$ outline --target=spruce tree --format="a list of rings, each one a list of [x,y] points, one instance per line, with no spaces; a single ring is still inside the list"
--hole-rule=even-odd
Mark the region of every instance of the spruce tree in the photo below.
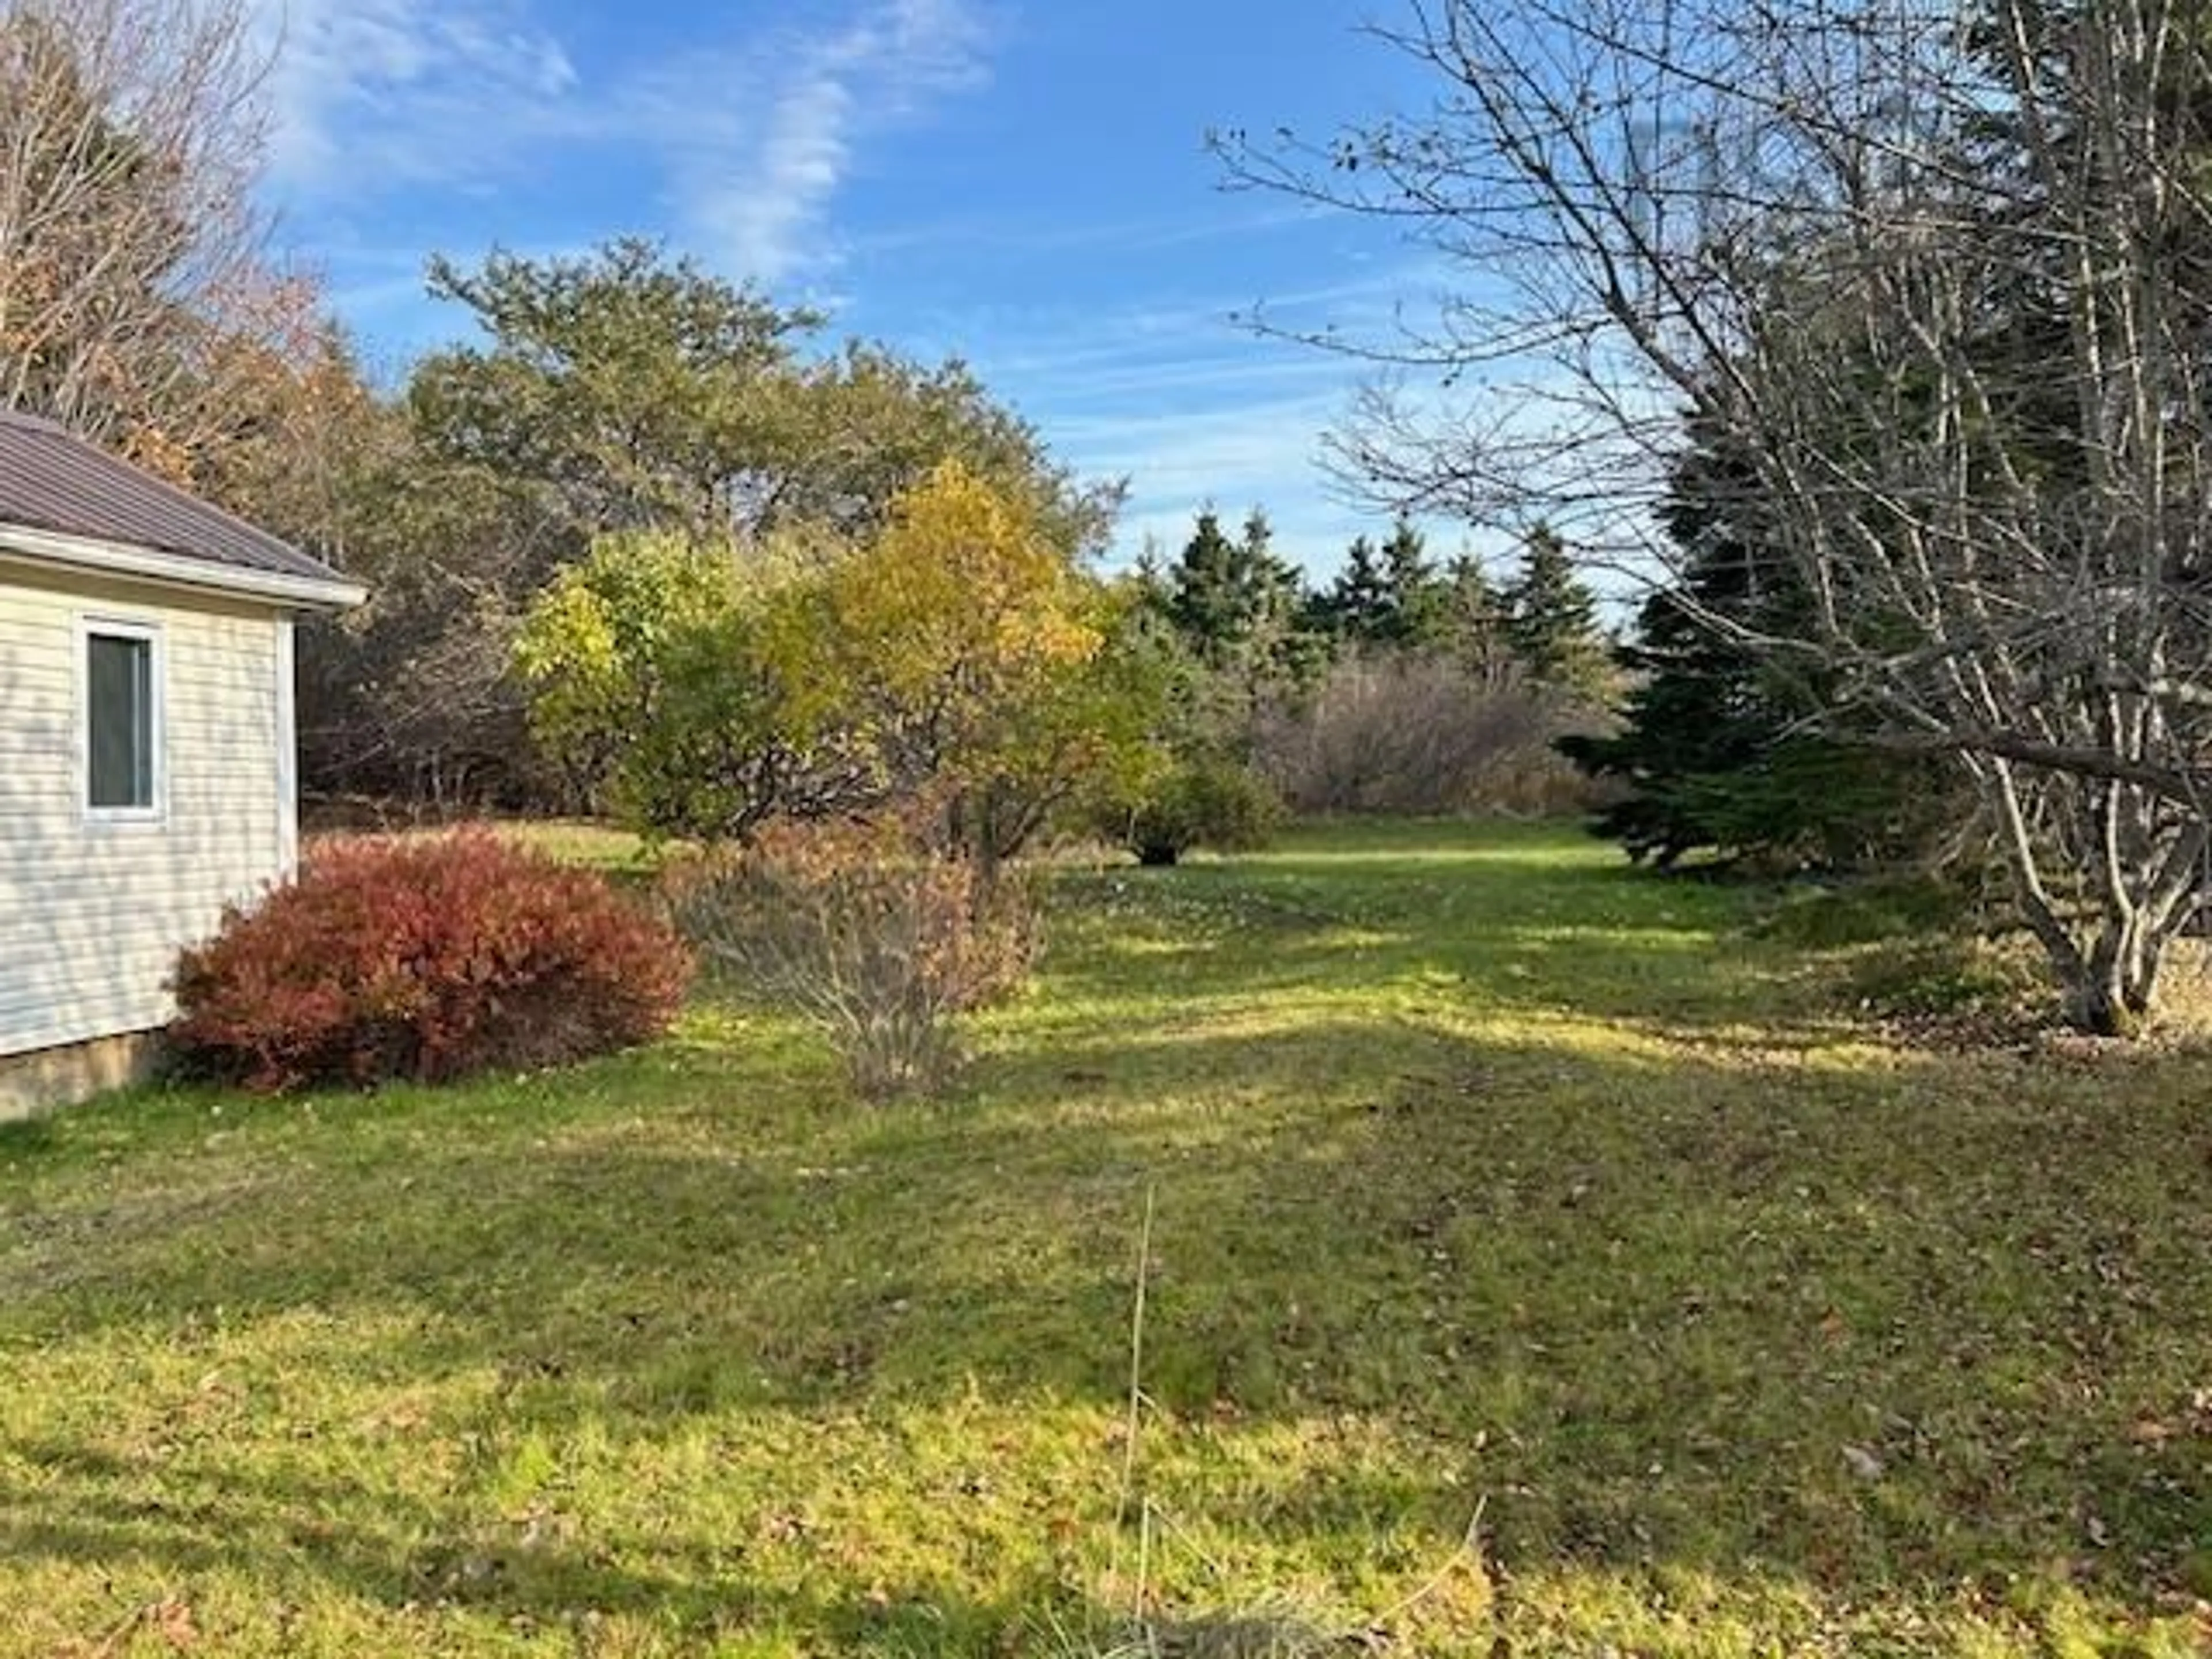
[[[1784,675],[1771,659],[1730,637],[1729,624],[1765,634],[1808,626],[1809,600],[1792,579],[1793,565],[1768,550],[1749,468],[1701,431],[1674,473],[1662,516],[1667,533],[1681,551],[1681,577],[1646,600],[1620,663],[1633,682],[1616,734],[1563,738],[1558,747],[1587,772],[1627,791],[1594,820],[1593,830],[1664,869],[1697,853],[1778,866],[1850,869],[1905,861],[1933,842],[1954,816],[1955,788],[1936,762],[1899,756],[1809,729],[1831,700],[1816,679]]]
[[[1510,679],[1513,661],[1506,605],[1479,558],[1464,551],[1449,561],[1440,580],[1438,646],[1491,690],[1502,689]]]
[[[1169,614],[1176,627],[1196,654],[1210,663],[1226,654],[1244,632],[1251,599],[1243,579],[1241,550],[1223,530],[1218,513],[1207,508],[1198,515],[1192,536],[1184,546],[1170,577]]]
[[[1537,684],[1585,696],[1599,694],[1607,676],[1607,647],[1597,624],[1595,596],[1577,577],[1565,543],[1549,526],[1539,523],[1524,541],[1520,569],[1505,592],[1508,641],[1524,672]]]
[[[1368,536],[1361,535],[1350,544],[1345,565],[1333,582],[1323,608],[1332,632],[1340,641],[1359,644],[1371,643],[1382,638],[1387,625],[1389,599],[1386,574],[1376,548]]]
[[[1386,610],[1379,636],[1387,643],[1407,648],[1425,648],[1438,642],[1445,617],[1446,589],[1427,553],[1425,538],[1407,516],[1401,514],[1395,521],[1392,535],[1381,550],[1382,575]]]

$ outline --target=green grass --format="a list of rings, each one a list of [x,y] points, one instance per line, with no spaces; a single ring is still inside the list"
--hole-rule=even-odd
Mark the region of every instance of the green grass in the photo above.
[[[2185,1654],[2212,1637],[2212,1079],[2201,1056],[1903,1052],[1828,1015],[1800,956],[1749,938],[1740,895],[1633,877],[1571,830],[1406,825],[1304,831],[1270,855],[1166,872],[1065,873],[1042,985],[979,1031],[976,1061],[953,1099],[880,1111],[855,1105],[812,1038],[758,1013],[705,1008],[656,1049],[554,1077],[291,1103],[144,1092],[0,1136],[0,1654],[988,1655],[1072,1652],[1112,1637],[1138,1601],[1180,1628],[1268,1612],[1416,1654]],[[1131,1297],[1147,1191],[1156,1195],[1135,1497],[1121,1501]]]

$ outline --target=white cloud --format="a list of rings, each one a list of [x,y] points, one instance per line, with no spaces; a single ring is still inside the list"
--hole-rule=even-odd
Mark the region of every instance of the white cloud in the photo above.
[[[963,0],[878,0],[831,33],[783,34],[764,49],[761,42],[701,58],[646,78],[623,100],[631,125],[652,135],[668,158],[676,211],[690,230],[729,269],[769,282],[836,262],[826,224],[828,208],[853,167],[860,140],[918,117],[938,100],[974,88],[988,79],[987,34],[978,14]]]
[[[1346,419],[1366,366],[1340,354],[1259,335],[1235,318],[1245,307],[1223,295],[1127,305],[1107,312],[1060,307],[1018,314],[943,319],[935,331],[949,339],[964,339],[982,376],[1035,422],[1052,448],[1085,477],[1127,477],[1131,492],[1114,542],[1116,562],[1132,559],[1150,538],[1171,554],[1188,539],[1194,514],[1210,504],[1233,522],[1258,505],[1274,526],[1276,550],[1320,575],[1334,569],[1353,535],[1383,527],[1384,508],[1348,500],[1322,464],[1325,434]],[[1270,313],[1318,329],[1332,321],[1357,338],[1389,329],[1399,295],[1418,289],[1432,273],[1420,260],[1401,260],[1391,270],[1284,294]],[[1458,526],[1437,526],[1434,535],[1439,550],[1456,550],[1462,535]]]
[[[587,86],[568,48],[529,0],[250,0],[270,40],[282,42],[272,81],[275,181],[288,196],[311,207],[416,187],[473,189],[545,164],[549,156],[625,166],[647,179],[681,238],[731,272],[770,281],[835,264],[828,214],[867,140],[987,80],[988,36],[973,0],[852,0],[829,25],[756,27],[737,39],[705,34],[670,61],[623,64]]]
[[[300,195],[379,190],[405,184],[462,180],[507,157],[518,117],[556,107],[577,82],[577,71],[558,38],[534,21],[524,0],[250,0],[266,37],[278,48],[270,87],[275,125],[272,163],[279,186]]]

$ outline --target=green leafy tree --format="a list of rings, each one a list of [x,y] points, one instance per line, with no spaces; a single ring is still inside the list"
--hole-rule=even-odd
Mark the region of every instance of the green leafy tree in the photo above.
[[[775,452],[761,478],[752,519],[757,530],[792,524],[823,525],[848,537],[865,538],[883,525],[888,503],[950,459],[1021,507],[1052,545],[1070,555],[1088,555],[1103,550],[1125,492],[1118,482],[1084,483],[1051,457],[1036,429],[992,397],[968,365],[956,358],[926,366],[877,344],[854,342],[831,357],[806,366],[787,389]]]
[[[839,728],[805,676],[805,657],[823,634],[821,575],[808,550],[780,548],[741,562],[725,548],[666,532],[628,532],[600,538],[586,557],[564,568],[532,605],[515,644],[515,662],[529,690],[534,735],[596,807],[647,833],[714,841],[746,835],[774,816],[812,817],[872,805],[882,787],[872,756]]]
[[[304,654],[303,716],[312,778],[322,788],[528,805],[583,805],[603,786],[601,761],[565,744],[550,764],[528,738],[529,690],[514,672],[523,619],[556,575],[606,544],[586,584],[602,580],[628,538],[668,538],[751,560],[763,548],[827,540],[866,546],[886,527],[894,502],[953,458],[1020,508],[1054,549],[1071,560],[1100,542],[1119,495],[1115,487],[1079,485],[959,362],[923,365],[866,343],[819,353],[817,317],[717,277],[650,243],[623,240],[574,258],[535,260],[499,252],[473,270],[436,261],[433,289],[474,315],[481,337],[430,355],[416,366],[396,407],[374,398],[346,440],[251,472],[258,497],[316,521],[304,537],[369,581],[370,605],[313,632]],[[744,818],[739,799],[813,791],[817,779],[754,776],[755,763],[778,773],[789,759],[760,749],[742,759],[697,760],[701,800],[658,799],[651,813],[672,820]],[[667,756],[666,789],[681,792],[680,757]]]
[[[859,546],[793,535],[733,551],[667,532],[609,537],[557,577],[533,608],[518,644],[517,664],[532,687],[534,727],[548,750],[594,786],[608,808],[643,830],[714,841],[746,836],[765,822],[929,803],[942,811],[947,842],[991,870],[1017,853],[1086,776],[1116,767],[1148,735],[1140,685],[1105,648],[1116,597],[1079,566],[1027,507],[952,462],[895,499],[883,530]]]
[[[698,537],[728,536],[765,484],[760,474],[781,442],[797,344],[821,322],[811,311],[781,308],[752,289],[732,284],[641,240],[615,240],[586,256],[538,261],[496,252],[473,272],[441,256],[430,262],[430,293],[472,312],[487,340],[436,351],[416,367],[407,396],[416,430],[438,457],[550,492],[581,535],[641,529],[676,529]]]
[[[496,252],[474,272],[441,258],[431,264],[431,291],[472,311],[487,339],[426,357],[411,377],[407,399],[416,429],[432,454],[548,495],[569,521],[578,544],[603,532],[653,528],[732,542],[803,526],[863,539],[883,526],[893,499],[955,458],[1003,494],[1019,497],[1054,540],[1072,552],[1098,544],[1119,502],[1119,486],[1082,487],[1050,458],[1033,428],[993,400],[964,364],[918,365],[879,345],[856,342],[825,356],[807,354],[822,318],[722,279],[648,241],[615,240],[584,257],[540,261]]]

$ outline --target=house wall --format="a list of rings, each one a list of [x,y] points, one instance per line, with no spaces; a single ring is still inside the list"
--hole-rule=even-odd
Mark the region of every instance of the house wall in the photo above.
[[[211,933],[227,902],[252,896],[283,873],[290,858],[289,690],[290,623],[268,609],[157,587],[74,580],[0,559],[0,1058],[82,1043],[161,1026],[173,1012],[166,985],[179,949]],[[87,617],[149,624],[161,630],[162,816],[152,823],[93,823],[84,809],[80,627]]]

